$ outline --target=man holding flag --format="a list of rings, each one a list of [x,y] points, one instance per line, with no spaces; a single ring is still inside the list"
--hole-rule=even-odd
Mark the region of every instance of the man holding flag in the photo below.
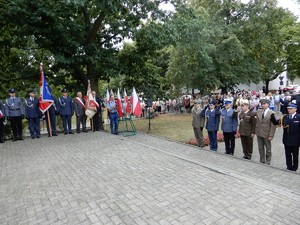
[[[42,113],[44,114],[46,113],[45,117],[46,119],[46,124],[48,133],[48,137],[57,136],[56,123],[56,116],[58,113],[56,101],[52,95],[51,90],[47,82],[43,72],[43,65],[41,62],[40,69],[40,84],[39,82],[40,88],[40,92],[39,107]]]

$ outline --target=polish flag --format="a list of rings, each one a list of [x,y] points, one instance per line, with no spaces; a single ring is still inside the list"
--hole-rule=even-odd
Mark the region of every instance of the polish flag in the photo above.
[[[140,101],[137,94],[135,90],[135,88],[133,88],[132,97],[132,107],[133,115],[140,117],[142,113],[142,108],[140,102]]]
[[[130,114],[131,112],[128,98],[125,88],[124,89],[124,94],[125,108],[125,112]]]
[[[118,87],[117,96],[117,100],[116,98],[117,104],[117,109],[119,117],[123,117],[122,106],[121,96],[120,95],[119,89]]]

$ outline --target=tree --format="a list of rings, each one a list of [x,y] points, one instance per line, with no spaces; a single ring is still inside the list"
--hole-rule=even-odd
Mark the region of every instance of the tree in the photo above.
[[[131,38],[141,24],[141,20],[147,18],[164,19],[164,14],[158,8],[160,1],[131,0],[124,1],[96,0],[89,1],[85,0],[70,1],[58,0],[31,1],[19,0],[13,1],[0,1],[0,22],[1,32],[11,27],[14,34],[10,33],[7,38],[16,36],[19,40],[23,38],[32,38],[38,48],[48,51],[52,54],[53,63],[51,68],[52,76],[56,75],[56,80],[58,77],[71,76],[85,86],[87,86],[87,80],[90,79],[94,90],[97,89],[98,79],[108,79],[118,73],[119,64],[117,58],[118,46],[126,37]],[[45,61],[45,56],[40,58],[32,52],[32,57],[35,57],[36,62]],[[16,47],[18,48],[18,43],[10,43],[9,49]]]

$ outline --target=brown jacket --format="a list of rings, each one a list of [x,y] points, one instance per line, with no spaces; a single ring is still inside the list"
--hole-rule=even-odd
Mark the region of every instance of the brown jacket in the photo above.
[[[256,117],[256,125],[255,134],[260,137],[265,138],[274,137],[274,136],[276,129],[277,126],[272,123],[270,119],[272,114],[275,112],[269,109],[267,113],[264,117],[264,119],[262,119],[262,115],[263,111],[264,110],[260,109],[258,111],[253,113],[252,115]]]
[[[239,115],[239,122],[240,120],[239,127],[239,131],[240,135],[245,136],[251,136],[251,134],[255,134],[255,123],[256,121],[254,116],[252,116],[252,112],[250,109],[247,113],[241,112]]]
[[[192,126],[196,128],[204,127],[205,119],[205,118],[200,116],[200,114],[203,109],[200,106],[197,110],[195,104],[194,107],[192,109]]]

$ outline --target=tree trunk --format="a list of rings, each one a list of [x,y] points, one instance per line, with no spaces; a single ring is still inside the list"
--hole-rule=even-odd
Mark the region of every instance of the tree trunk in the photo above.
[[[265,83],[265,94],[268,94],[269,90],[269,84],[270,80],[266,80]]]

